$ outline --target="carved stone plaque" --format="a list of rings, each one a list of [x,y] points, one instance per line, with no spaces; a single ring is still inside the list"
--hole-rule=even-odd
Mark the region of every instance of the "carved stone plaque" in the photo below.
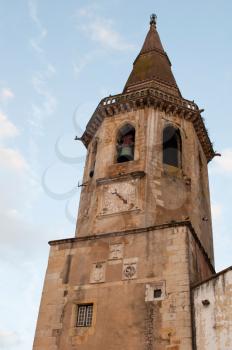
[[[109,184],[103,185],[103,189],[102,196],[100,202],[99,215],[105,215],[114,214],[124,212],[137,210],[139,209],[138,202],[138,183],[139,179],[132,179],[134,180],[122,181],[114,182]]]
[[[115,244],[111,244],[109,250],[110,250],[109,253],[109,260],[113,260],[122,259],[123,257],[123,244],[121,243],[117,243]]]
[[[137,278],[137,258],[131,258],[129,259],[124,259],[123,262],[123,266],[122,277],[124,280],[133,279]]]
[[[91,275],[90,279],[90,283],[100,283],[105,282],[105,275],[106,263],[104,262],[97,262],[99,263],[94,263],[92,267]]]

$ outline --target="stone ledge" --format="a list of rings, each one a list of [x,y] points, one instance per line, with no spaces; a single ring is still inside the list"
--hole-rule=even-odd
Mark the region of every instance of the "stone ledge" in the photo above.
[[[50,241],[48,242],[50,246],[54,246],[64,244],[70,243],[71,245],[76,242],[90,241],[104,238],[113,237],[118,237],[127,235],[138,234],[145,232],[160,230],[168,228],[187,227],[190,231],[195,241],[203,254],[204,257],[209,266],[212,273],[214,274],[216,273],[214,267],[211,262],[209,257],[201,243],[194,228],[193,227],[191,221],[188,220],[184,221],[171,221],[173,222],[163,224],[146,227],[141,228],[115,232],[104,233],[96,235],[90,235],[82,237],[78,237],[56,240]]]
[[[113,182],[121,181],[130,179],[141,178],[142,178],[147,174],[143,171],[134,171],[134,172],[118,174],[117,176],[112,177],[100,178],[96,180],[97,185],[105,184]]]

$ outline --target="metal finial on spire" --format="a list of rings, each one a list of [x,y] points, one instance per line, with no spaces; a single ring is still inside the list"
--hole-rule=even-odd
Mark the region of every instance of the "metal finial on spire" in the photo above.
[[[157,15],[156,14],[152,14],[150,17],[150,25],[154,24],[156,27],[157,21]]]

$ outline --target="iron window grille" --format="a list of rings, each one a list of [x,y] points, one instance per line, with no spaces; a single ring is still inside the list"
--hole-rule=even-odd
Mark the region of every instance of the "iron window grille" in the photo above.
[[[92,324],[93,308],[93,304],[82,304],[78,305],[77,325],[77,327],[90,327]]]

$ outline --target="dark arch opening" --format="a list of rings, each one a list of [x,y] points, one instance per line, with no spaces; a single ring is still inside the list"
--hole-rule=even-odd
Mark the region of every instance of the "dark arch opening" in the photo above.
[[[134,160],[135,137],[135,129],[132,125],[128,124],[125,124],[119,131],[117,137],[117,163],[121,163],[130,161]]]
[[[163,131],[163,163],[172,166],[181,168],[181,154],[182,150],[181,149],[182,147],[181,142],[181,138],[179,129],[177,129],[171,126],[167,126]]]

